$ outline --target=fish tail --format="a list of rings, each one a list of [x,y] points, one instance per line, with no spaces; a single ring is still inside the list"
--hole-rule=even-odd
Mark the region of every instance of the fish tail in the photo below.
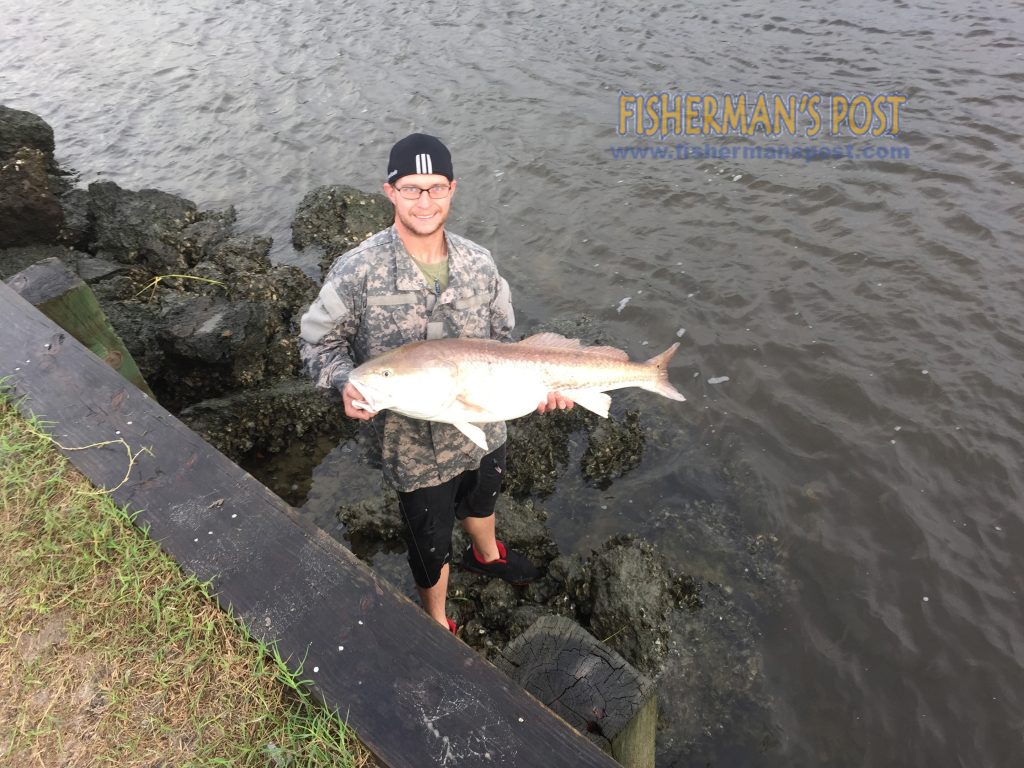
[[[644,388],[668,398],[679,401],[687,400],[670,382],[668,376],[668,364],[680,346],[678,341],[660,354],[646,361],[645,365],[654,368],[654,380],[647,383]]]

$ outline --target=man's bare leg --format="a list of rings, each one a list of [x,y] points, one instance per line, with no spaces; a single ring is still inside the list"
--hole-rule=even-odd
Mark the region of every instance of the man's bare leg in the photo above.
[[[497,547],[495,528],[495,514],[483,518],[475,517],[466,517],[461,522],[462,526],[470,537],[478,555],[482,562],[489,562],[498,559],[500,554]]]
[[[417,588],[423,609],[436,621],[448,630],[448,622],[445,611],[446,603],[446,597],[449,575],[449,566],[447,562],[442,568],[438,582],[429,588]]]

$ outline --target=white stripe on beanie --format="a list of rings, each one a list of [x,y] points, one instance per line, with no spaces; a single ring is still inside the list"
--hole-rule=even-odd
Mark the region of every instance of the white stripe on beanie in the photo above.
[[[433,174],[431,155],[424,153],[415,155],[416,172],[419,174]]]

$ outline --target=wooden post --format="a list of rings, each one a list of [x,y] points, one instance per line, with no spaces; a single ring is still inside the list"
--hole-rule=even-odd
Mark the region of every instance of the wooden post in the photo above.
[[[618,763],[629,768],[655,768],[655,754],[657,715],[657,696],[651,695],[629,722],[614,738],[611,745],[611,754]]]
[[[6,282],[17,292],[137,387],[151,397],[156,398],[145,381],[134,360],[110,324],[90,287],[69,269],[66,264],[55,256],[40,261],[9,278]]]
[[[558,616],[547,616],[538,620],[524,633],[510,643],[495,663],[527,690],[628,768],[655,768],[655,733],[657,721],[657,700],[652,682],[643,676],[616,652],[596,639],[571,620]]]

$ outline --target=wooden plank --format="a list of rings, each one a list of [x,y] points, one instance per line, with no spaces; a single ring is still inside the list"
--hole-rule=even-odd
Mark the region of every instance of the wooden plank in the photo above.
[[[111,493],[117,503],[138,512],[138,522],[188,572],[211,582],[221,606],[234,612],[257,638],[278,644],[282,654],[296,663],[304,659],[304,674],[325,703],[346,717],[366,745],[389,766],[416,768],[431,766],[560,766],[613,768],[615,763],[473,651],[434,623],[420,610],[325,533],[304,524],[284,502],[202,440],[168,412],[121,377],[4,284],[0,282],[0,374],[22,399],[18,407],[54,422],[50,433],[67,448],[122,438],[135,451],[143,448],[127,481]],[[64,453],[97,487],[116,488],[125,476],[128,456],[122,444]]]

